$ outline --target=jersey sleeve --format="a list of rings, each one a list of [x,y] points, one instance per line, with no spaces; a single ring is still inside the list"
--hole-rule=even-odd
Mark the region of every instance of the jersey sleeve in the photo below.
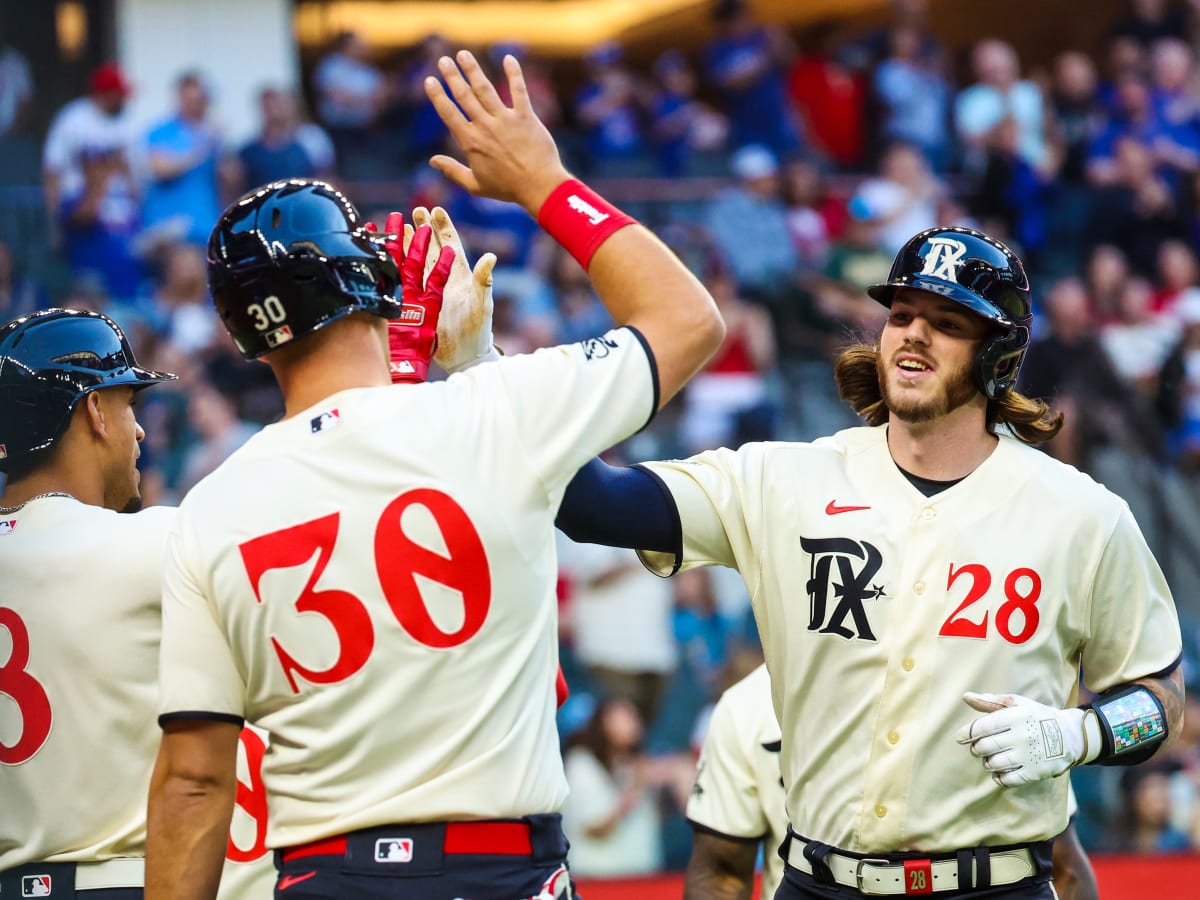
[[[636,329],[626,327],[611,330],[601,337],[502,360],[495,365],[472,370],[486,378],[498,372],[497,389],[503,393],[499,400],[510,412],[531,466],[557,507],[567,483],[588,460],[646,426],[657,409],[659,392],[656,364],[648,344]]]
[[[746,755],[747,737],[737,718],[731,699],[727,695],[719,701],[714,709],[701,753],[695,784],[687,804],[686,817],[696,826],[739,840],[759,840],[769,831],[752,764]]]
[[[742,571],[749,587],[753,566],[743,500],[745,488],[739,473],[739,452],[722,449],[700,454],[687,460],[647,463],[640,467],[656,477],[673,502],[679,540],[675,553],[658,552],[642,549],[638,551],[643,563],[656,574],[667,576],[680,570],[707,565],[722,565],[737,569],[739,555],[748,563]]]
[[[182,509],[168,538],[163,578],[163,629],[160,653],[160,723],[175,719],[198,718],[242,722],[245,709],[245,686],[235,664],[231,650],[218,620],[216,607],[205,594],[195,570],[197,556],[184,513]]]
[[[1100,692],[1120,684],[1167,671],[1179,662],[1182,651],[1181,633],[1177,612],[1167,583],[1130,511],[1122,504],[1120,518],[1102,553],[1093,583],[1087,638],[1082,654],[1084,683],[1093,691]]]

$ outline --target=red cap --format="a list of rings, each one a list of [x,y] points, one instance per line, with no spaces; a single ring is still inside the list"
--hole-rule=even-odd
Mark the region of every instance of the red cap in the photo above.
[[[126,97],[131,91],[131,87],[118,64],[114,63],[106,63],[99,66],[92,71],[89,81],[89,93],[93,94],[111,92],[117,92]]]

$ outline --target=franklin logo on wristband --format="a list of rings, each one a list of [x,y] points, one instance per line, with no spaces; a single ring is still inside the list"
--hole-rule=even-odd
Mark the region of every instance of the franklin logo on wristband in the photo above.
[[[575,194],[571,194],[567,199],[568,206],[572,209],[586,216],[592,225],[597,225],[609,218],[609,214],[601,212],[582,198]]]

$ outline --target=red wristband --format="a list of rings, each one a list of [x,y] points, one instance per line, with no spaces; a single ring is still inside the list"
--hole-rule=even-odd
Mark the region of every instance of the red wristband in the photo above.
[[[628,225],[637,224],[636,220],[609,203],[577,179],[569,179],[556,187],[540,208],[538,215],[539,225],[578,261],[583,268],[587,269],[593,256],[602,243],[615,232]]]

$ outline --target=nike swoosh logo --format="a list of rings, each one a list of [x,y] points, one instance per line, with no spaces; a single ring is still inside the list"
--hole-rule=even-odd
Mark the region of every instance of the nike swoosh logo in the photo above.
[[[835,501],[831,500],[825,508],[825,513],[830,516],[848,512],[856,511],[869,510],[871,506],[838,506]]]
[[[317,873],[315,870],[299,876],[288,875],[281,878],[278,883],[278,890],[283,891],[296,884],[307,880],[315,876]]]

